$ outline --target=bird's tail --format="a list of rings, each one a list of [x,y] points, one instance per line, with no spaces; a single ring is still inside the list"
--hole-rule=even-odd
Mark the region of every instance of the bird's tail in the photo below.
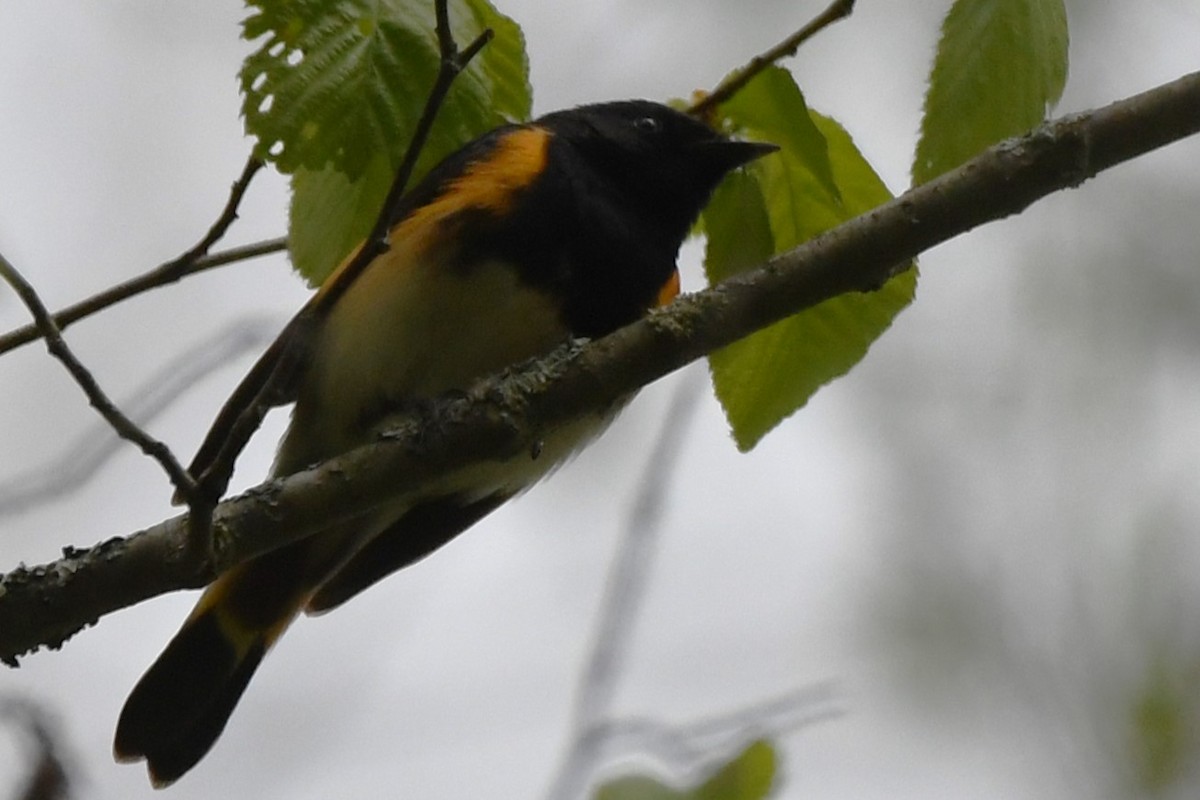
[[[135,686],[121,713],[115,735],[114,754],[118,761],[146,760],[153,785],[161,788],[175,781],[200,760],[216,741],[266,651],[287,627],[307,599],[276,574],[264,575],[266,564],[251,562],[222,576],[208,589],[168,646]]]

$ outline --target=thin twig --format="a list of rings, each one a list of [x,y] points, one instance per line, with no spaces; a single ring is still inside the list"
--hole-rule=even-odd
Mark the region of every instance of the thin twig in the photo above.
[[[196,260],[188,274],[194,273],[232,263],[251,259],[284,251],[288,248],[288,241],[286,237],[274,238],[228,248],[202,257]]]
[[[609,711],[618,676],[625,661],[635,621],[640,610],[658,539],[667,485],[679,456],[684,435],[697,407],[700,396],[699,372],[693,371],[684,376],[665,415],[660,435],[648,460],[611,566],[589,657],[578,689],[572,721],[572,733],[567,753],[548,793],[550,800],[573,800],[580,796],[604,744],[604,737],[596,735]]]
[[[731,98],[761,72],[781,59],[793,56],[804,42],[830,25],[851,15],[856,0],[834,0],[831,5],[800,29],[778,44],[753,58],[745,65],[727,76],[716,88],[693,104],[688,110],[689,114],[703,118],[717,106]]]
[[[60,331],[82,319],[143,292],[175,282],[187,276],[230,263],[246,260],[286,249],[286,239],[279,238],[234,248],[210,255],[208,251],[224,234],[237,217],[237,210],[252,178],[262,167],[262,162],[252,157],[247,162],[240,176],[233,184],[226,205],[207,233],[191,248],[179,256],[129,280],[109,288],[93,296],[54,313],[52,318]],[[41,338],[41,332],[36,324],[29,324],[0,335],[0,355]]]
[[[265,166],[261,160],[252,155],[247,160],[242,172],[232,185],[226,204],[218,217],[203,238],[194,246],[169,265],[178,270],[184,268],[206,254],[213,245],[221,239],[238,216],[237,211],[252,179]]]
[[[604,743],[603,755],[606,759],[619,758],[624,754],[649,754],[659,761],[680,783],[691,783],[693,775],[710,767],[715,753],[718,757],[754,738],[777,738],[842,715],[832,684],[825,682],[802,687],[706,718],[683,724],[671,724],[648,718],[631,717],[606,720],[594,732]]]
[[[176,490],[189,499],[196,495],[197,486],[189,474],[176,459],[165,444],[144,432],[110,401],[91,374],[73,354],[63,338],[59,329],[34,289],[5,257],[0,253],[0,274],[13,288],[30,311],[46,342],[49,352],[61,362],[88,397],[89,402],[122,437],[134,443],[147,455],[157,460],[167,473]]]
[[[277,334],[281,324],[279,319],[267,316],[256,316],[233,322],[197,344],[175,356],[121,400],[119,407],[140,426],[147,425],[205,377],[247,353],[260,352]],[[51,461],[0,483],[0,520],[22,514],[40,506],[59,501],[67,495],[84,487],[124,445],[104,420],[96,419],[94,425],[72,440],[58,442],[59,454]]]
[[[840,716],[842,712],[833,683],[819,682],[776,695],[743,707],[723,712],[679,726],[676,730],[680,736],[702,750],[717,745],[732,736],[749,734],[757,727],[772,734],[785,734],[817,722]]]

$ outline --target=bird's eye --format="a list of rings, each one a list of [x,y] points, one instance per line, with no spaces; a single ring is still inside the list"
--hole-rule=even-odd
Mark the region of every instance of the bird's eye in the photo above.
[[[634,125],[637,130],[644,133],[657,133],[661,127],[659,120],[653,117],[646,116],[635,120]]]

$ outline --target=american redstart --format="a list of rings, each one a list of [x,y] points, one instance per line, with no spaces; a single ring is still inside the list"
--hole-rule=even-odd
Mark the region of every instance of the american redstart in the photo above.
[[[291,423],[280,445],[272,476],[286,476],[370,441],[382,417],[408,404],[457,390],[574,337],[601,337],[670,301],[678,293],[677,250],[724,174],[777,148],[773,145],[732,140],[686,114],[647,100],[585,106],[546,115],[531,123],[501,127],[471,142],[439,164],[390,211],[389,247],[345,284],[320,322],[299,374]],[[388,574],[423,558],[537,480],[603,429],[612,413],[581,420],[548,435],[539,453],[454,474],[409,497],[237,566],[212,583],[171,642],[134,688],[120,715],[113,748],[118,761],[146,759],[153,785],[165,787],[193,767],[214,744],[261,659],[299,612],[326,612]],[[322,290],[339,279],[335,270]]]

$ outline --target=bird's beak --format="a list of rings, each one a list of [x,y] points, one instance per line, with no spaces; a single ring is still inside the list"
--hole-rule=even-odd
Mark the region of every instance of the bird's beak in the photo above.
[[[779,146],[771,143],[746,141],[733,139],[721,139],[705,143],[704,148],[712,159],[726,170],[731,170],[764,156],[779,150]]]

